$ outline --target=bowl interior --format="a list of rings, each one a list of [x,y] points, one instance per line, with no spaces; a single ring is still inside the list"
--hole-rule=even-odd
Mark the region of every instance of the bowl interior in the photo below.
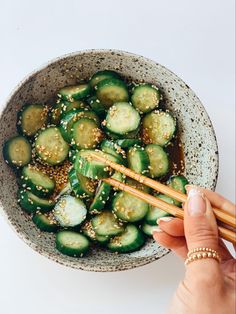
[[[165,96],[167,108],[171,110],[177,118],[181,141],[184,149],[185,163],[185,174],[190,182],[207,188],[214,189],[216,184],[218,169],[218,156],[216,139],[212,125],[207,114],[199,100],[190,88],[172,72],[160,65],[143,57],[119,51],[105,50],[93,50],[72,54],[57,59],[32,74],[22,82],[18,86],[9,99],[0,119],[0,148],[6,139],[16,133],[16,118],[17,112],[25,102],[47,103],[62,86],[73,84],[82,79],[88,79],[95,71],[106,69],[112,69],[131,79],[139,81],[143,80],[159,86]],[[143,265],[161,257],[169,251],[159,246],[150,239],[140,251],[123,255],[116,255],[101,249],[95,249],[85,258],[77,259],[68,257],[61,254],[54,248],[54,235],[39,232],[27,215],[17,205],[16,195],[17,187],[14,172],[5,164],[1,153],[0,162],[0,184],[1,188],[0,201],[3,213],[20,237],[34,249],[40,253],[58,262],[71,267],[94,271],[108,271],[123,270]]]

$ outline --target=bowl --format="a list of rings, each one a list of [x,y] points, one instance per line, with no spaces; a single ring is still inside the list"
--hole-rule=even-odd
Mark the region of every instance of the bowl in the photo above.
[[[88,79],[94,72],[104,69],[112,69],[133,80],[143,80],[159,86],[166,100],[166,105],[178,119],[178,126],[185,157],[185,174],[190,182],[207,188],[214,189],[216,184],[218,172],[218,152],[216,139],[212,124],[201,102],[187,84],[186,84],[172,72],[161,65],[149,59],[131,53],[114,50],[90,50],[73,53],[63,56],[51,61],[25,78],[15,89],[6,103],[0,117],[0,143],[1,149],[5,140],[16,133],[16,120],[17,112],[23,104],[28,102],[45,103],[63,86],[73,84],[79,79]],[[50,259],[67,266],[88,271],[119,271],[133,268],[144,265],[158,259],[167,254],[168,250],[160,246],[150,239],[141,250],[130,254],[117,255],[102,249],[95,249],[84,258],[73,258],[61,254],[55,249],[54,234],[41,233],[35,226],[29,217],[18,206],[16,197],[17,185],[14,173],[5,163],[1,153],[0,162],[0,203],[1,211],[16,233],[34,250]]]

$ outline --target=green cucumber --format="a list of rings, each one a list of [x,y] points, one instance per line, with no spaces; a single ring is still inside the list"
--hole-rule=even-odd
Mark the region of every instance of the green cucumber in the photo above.
[[[61,252],[62,254],[67,255],[73,257],[82,257],[89,249],[90,244],[88,239],[83,235],[74,231],[62,230],[57,233],[56,238],[56,246],[57,250]]]
[[[131,147],[136,145],[139,146],[141,145],[141,140],[137,139],[132,139],[124,138],[126,139],[122,139],[116,140],[116,142],[121,148],[126,149],[130,148]]]
[[[88,109],[88,106],[84,101],[80,100],[74,100],[71,102],[64,100],[62,100],[61,103],[61,115],[65,115],[67,112],[72,111],[79,110],[83,110]]]
[[[129,133],[135,131],[139,128],[140,122],[140,116],[136,109],[130,104],[126,102],[117,102],[109,109],[106,117],[105,124],[107,130],[118,135],[122,135],[131,134]]]
[[[169,216],[171,215],[157,207],[151,206],[149,206],[149,210],[146,216],[145,217],[145,222],[150,225],[157,225],[157,221],[158,219],[164,217]],[[157,198],[167,203],[174,205],[174,200],[168,196],[166,195],[161,194],[157,196]]]
[[[75,194],[76,197],[83,198],[93,197],[95,193],[97,183],[94,181],[84,176],[77,172],[76,171],[74,168],[72,168],[69,173],[69,181],[72,189]]]
[[[82,233],[92,241],[95,242],[99,242],[101,244],[105,244],[109,241],[109,237],[105,236],[100,236],[96,234],[94,230],[92,225],[91,220],[87,220],[82,226],[81,229]]]
[[[110,192],[111,190],[111,186],[107,183],[101,181],[98,187],[93,200],[90,206],[89,211],[92,214],[96,214],[100,212],[105,207],[106,203],[109,199]]]
[[[17,125],[18,131],[24,135],[31,137],[33,136],[41,129],[45,126],[48,120],[48,107],[41,104],[27,104],[18,112],[17,121]]]
[[[58,125],[60,123],[60,119],[62,112],[62,108],[63,104],[59,99],[54,106],[52,108],[50,114],[50,120],[51,124],[56,125]]]
[[[104,71],[99,71],[94,74],[91,78],[89,82],[92,88],[93,88],[100,82],[105,80],[106,79],[110,79],[115,78],[119,79],[120,77],[120,76],[117,72],[110,70],[102,70]]]
[[[154,226],[155,225],[150,225],[146,223],[144,223],[141,227],[141,231],[142,229],[143,233],[150,237],[152,237],[154,231],[157,230],[157,226],[156,225]]]
[[[5,161],[9,166],[17,168],[22,167],[30,163],[32,156],[32,151],[31,146],[29,142],[25,137],[21,136],[14,136],[6,141],[3,146],[3,156]]]
[[[127,193],[128,192],[121,192],[117,193],[112,202],[112,207],[113,211],[118,218],[123,221],[128,222],[136,222],[142,220],[148,212],[149,206],[147,203]]]
[[[87,101],[91,108],[99,117],[104,118],[104,117],[106,113],[106,111],[104,107],[101,103],[96,97],[97,96],[93,96],[89,98],[88,97]]]
[[[110,79],[106,79],[101,81],[95,86],[96,94],[97,99],[103,104],[106,109],[110,108],[114,103],[121,102],[127,102],[129,99],[129,95],[127,87],[125,83],[121,80],[114,78]]]
[[[143,118],[142,131],[142,138],[144,143],[147,144],[157,144],[161,146],[165,146],[170,142],[174,135],[176,131],[176,119],[168,112],[160,111],[156,110],[149,113]]]
[[[54,191],[55,187],[55,181],[46,174],[31,165],[27,165],[29,166],[25,166],[22,170],[21,175],[22,186],[29,190],[34,194],[37,196],[42,197],[47,197],[51,195]]]
[[[59,90],[58,95],[64,100],[70,101],[73,102],[73,100],[80,100],[89,96],[91,91],[91,89],[90,85],[86,83],[83,83],[78,85],[72,86],[68,86],[63,88]]]
[[[124,230],[123,224],[120,222],[118,220],[111,211],[104,211],[99,214],[93,217],[91,221],[94,230],[97,235],[109,237],[117,235],[123,232]]]
[[[155,86],[147,83],[143,84],[139,84],[139,85],[134,87],[132,91],[131,101],[133,105],[139,112],[144,113],[149,112],[158,107],[159,102],[161,97],[159,89]]]
[[[46,199],[40,198],[35,195],[29,191],[23,189],[19,189],[17,197],[18,197],[18,203],[20,204],[21,208],[25,210],[26,212],[30,214],[35,213],[38,211],[40,211],[43,213],[45,213],[53,209],[55,205],[55,202],[49,199]]]
[[[145,151],[147,152],[149,158],[150,164],[149,170],[149,174],[151,178],[158,178],[165,175],[169,172],[170,167],[169,160],[168,156],[164,149],[159,145],[155,144],[150,144],[145,147]]]
[[[125,253],[132,252],[138,250],[145,243],[145,239],[141,231],[134,225],[131,224],[127,225],[123,233],[117,236],[116,236],[110,240],[107,246],[110,250],[114,252]]]
[[[52,213],[45,214],[39,213],[35,213],[32,219],[35,224],[41,231],[48,232],[55,232],[58,230],[59,226],[55,220],[52,214]]]
[[[147,153],[143,147],[134,146],[134,147],[129,148],[128,152],[127,153],[128,166],[129,168],[137,173],[142,174],[147,174],[149,171],[150,164],[149,157]]]
[[[188,181],[183,175],[174,175],[170,177],[167,184],[172,188],[176,190],[185,194],[186,194],[186,190],[185,186],[190,183]],[[176,200],[174,200],[174,204],[177,206],[181,207],[182,203]]]
[[[147,186],[133,179],[129,178],[126,179],[126,184],[132,187],[134,187],[134,188],[146,193],[150,193],[150,189],[151,191],[150,187]]]
[[[68,145],[64,140],[59,129],[56,127],[50,127],[40,132],[36,138],[35,142],[35,146],[36,152],[39,158],[45,163],[49,165],[58,165],[60,164],[67,158],[69,150],[69,146]]]
[[[54,215],[57,222],[63,227],[74,227],[80,225],[85,219],[87,214],[87,210],[85,204],[79,199],[75,197],[68,195],[64,196],[62,196],[57,203],[54,209]]]
[[[126,159],[126,154],[124,150],[116,143],[110,140],[103,140],[101,143],[101,150],[105,153],[106,153],[110,154],[119,159],[121,159],[121,163],[123,159]]]

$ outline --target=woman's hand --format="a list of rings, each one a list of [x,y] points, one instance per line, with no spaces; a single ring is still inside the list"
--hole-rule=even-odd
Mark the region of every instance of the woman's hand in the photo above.
[[[211,205],[235,215],[235,206],[218,194],[208,190],[196,188],[192,186],[187,186],[188,200],[184,207],[184,221],[180,219],[168,217],[161,218],[158,222],[159,226],[153,234],[154,239],[160,244],[172,250],[178,255],[185,260],[189,251],[195,248],[201,248],[206,247],[216,250],[220,255],[222,260],[220,264],[213,258],[200,259],[189,263],[186,267],[185,277],[178,287],[170,306],[168,314],[212,314],[225,314],[223,313],[231,314],[236,313],[235,307],[236,305],[235,291],[236,277],[236,262],[224,244],[222,240],[218,238],[218,231],[216,222]]]

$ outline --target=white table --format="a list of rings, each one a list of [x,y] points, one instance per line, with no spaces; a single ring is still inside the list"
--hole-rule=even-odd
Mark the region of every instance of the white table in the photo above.
[[[16,84],[31,71],[52,58],[73,51],[91,48],[117,48],[143,55],[153,59],[169,68],[182,78],[193,88],[204,104],[213,122],[218,139],[220,155],[220,172],[217,190],[229,198],[234,199],[235,188],[234,165],[235,156],[234,137],[234,0],[200,0],[196,1],[182,0],[110,1],[106,0],[94,1],[72,1],[59,0],[55,1],[9,0],[0,0],[1,17],[0,22],[0,106],[2,106],[7,96]],[[182,262],[172,254],[142,268],[119,273],[90,273],[74,270],[58,265],[34,252],[16,236],[1,216],[0,218],[0,313],[5,314],[90,314],[95,313],[114,314],[131,312],[136,314],[151,313],[164,313],[169,300],[184,272]]]

